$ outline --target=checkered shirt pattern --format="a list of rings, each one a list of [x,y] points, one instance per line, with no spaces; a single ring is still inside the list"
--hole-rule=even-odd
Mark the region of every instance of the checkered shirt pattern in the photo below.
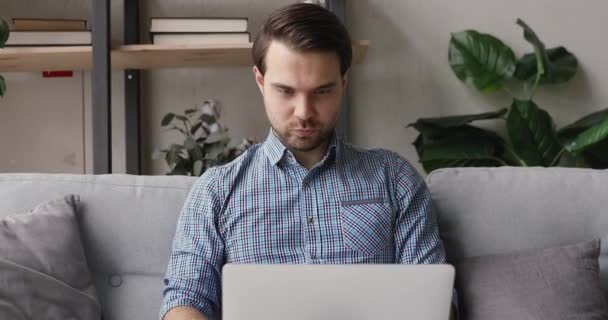
[[[183,207],[177,226],[171,255],[164,281],[163,302],[160,313],[161,320],[167,311],[176,306],[190,306],[200,311],[212,320],[221,318],[221,267],[227,263],[306,264],[390,264],[426,264],[445,263],[445,256],[428,190],[422,178],[408,162],[396,153],[381,149],[364,149],[342,142],[334,132],[324,158],[309,171],[302,167],[271,130],[265,142],[253,146],[237,159],[228,164],[208,169],[194,185]]]

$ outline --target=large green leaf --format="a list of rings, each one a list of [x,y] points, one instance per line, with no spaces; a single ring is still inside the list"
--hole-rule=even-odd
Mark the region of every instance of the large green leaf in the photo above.
[[[9,37],[9,27],[6,21],[1,18],[0,19],[0,48],[3,48],[5,44]]]
[[[6,85],[5,80],[1,74],[0,76],[0,97],[4,96],[4,94],[6,91]]]
[[[538,37],[534,31],[521,19],[517,19],[517,24],[521,26],[524,30],[524,38],[533,46],[535,54],[536,59],[536,69],[537,71],[536,76],[541,77],[545,74],[546,68],[549,64],[549,60],[546,53],[544,44]]]
[[[558,134],[563,144],[567,146],[571,143],[583,132],[595,126],[599,125],[608,119],[608,109],[604,109],[590,114],[559,130]],[[593,168],[600,169],[608,168],[608,139],[604,139],[594,144],[587,147],[582,151],[577,153],[576,157],[582,157],[589,166]]]
[[[591,127],[599,124],[608,118],[608,108],[587,115],[571,124],[564,127],[558,131],[558,135],[566,145],[573,140],[577,135]]]
[[[452,34],[449,49],[449,61],[453,71],[459,79],[468,85],[482,91],[493,91],[501,88],[505,80],[512,77],[516,68],[516,59],[512,50],[501,41],[493,36],[488,34],[483,34],[473,30],[468,30]]]
[[[430,172],[438,168],[449,167],[474,166],[498,166],[506,164],[498,157],[502,152],[501,147],[503,143],[502,139],[492,132],[469,125],[449,128],[437,128],[433,131],[425,131],[419,135],[414,143],[421,162],[426,172]]]
[[[522,160],[526,166],[550,166],[555,164],[558,156],[562,152],[562,147],[556,133],[554,124],[552,119],[548,113],[540,108],[531,100],[522,100],[514,99],[507,117],[507,131],[515,153]]]
[[[600,142],[608,139],[608,118],[606,118],[601,122],[592,126],[582,132],[576,136],[573,140],[566,143],[565,147],[569,152],[579,153]]]
[[[462,126],[466,124],[470,123],[474,121],[481,120],[494,119],[503,117],[506,114],[507,110],[506,108],[495,112],[491,112],[476,114],[472,114],[455,116],[451,116],[428,118],[420,118],[414,123],[409,124],[408,127],[415,127],[418,131],[422,131],[429,126],[434,126],[442,128],[446,128]]]
[[[550,49],[545,51],[547,58],[545,69],[545,73],[540,78],[539,83],[544,84],[554,84],[568,82],[577,72],[578,62],[575,56],[562,46]],[[518,62],[515,74],[515,78],[524,81],[534,80],[537,74],[537,55],[534,53],[530,53],[523,56]]]

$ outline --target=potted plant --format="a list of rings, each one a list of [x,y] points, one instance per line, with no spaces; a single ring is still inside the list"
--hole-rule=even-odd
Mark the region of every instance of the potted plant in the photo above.
[[[166,148],[156,149],[152,157],[156,160],[164,159],[169,167],[168,175],[181,175],[200,176],[210,167],[230,162],[241,154],[254,143],[254,139],[243,139],[240,144],[231,144],[231,139],[228,134],[228,128],[219,121],[220,115],[217,103],[213,100],[207,100],[201,106],[185,110],[183,115],[171,113],[167,113],[161,121],[161,126],[170,131],[174,130],[180,132],[184,139],[181,144],[175,143],[170,145]]]
[[[0,48],[3,48],[5,44],[9,37],[9,29],[8,25],[4,19],[0,18]],[[0,97],[4,96],[4,94],[6,90],[6,85],[5,80],[1,74],[0,76]]]
[[[478,166],[570,166],[600,168],[608,168],[608,108],[592,113],[571,124],[557,130],[549,113],[541,108],[533,100],[536,90],[541,86],[567,82],[575,75],[578,65],[576,57],[562,46],[546,49],[544,44],[530,27],[519,18],[516,23],[522,27],[525,40],[531,44],[534,51],[516,59],[514,51],[496,37],[473,30],[467,30],[452,34],[449,49],[449,63],[455,75],[468,86],[483,92],[504,90],[513,97],[511,105],[507,108],[485,113],[419,119],[408,126],[416,129],[419,133],[414,143],[419,158],[426,172],[443,167]],[[508,140],[493,132],[473,125],[476,120],[498,119],[504,121]],[[506,86],[506,82],[522,83],[523,94],[517,96]]]

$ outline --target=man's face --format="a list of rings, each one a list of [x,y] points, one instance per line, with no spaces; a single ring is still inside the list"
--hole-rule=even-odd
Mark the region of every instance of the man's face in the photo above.
[[[341,77],[339,57],[336,53],[316,51],[308,52],[298,52],[291,49],[279,42],[273,41],[267,50],[265,59],[266,73],[262,76],[258,69],[254,67],[256,81],[263,95],[266,112],[272,127],[282,142],[290,150],[300,152],[309,152],[325,146],[336,124],[343,92],[347,82],[347,76]]]

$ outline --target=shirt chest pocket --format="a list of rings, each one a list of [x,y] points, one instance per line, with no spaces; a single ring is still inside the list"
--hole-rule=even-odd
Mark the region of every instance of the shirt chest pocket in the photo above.
[[[393,215],[390,207],[382,198],[374,199],[343,201],[340,208],[341,227],[345,246],[355,251],[369,255],[373,255],[383,252],[392,247],[393,241]]]

